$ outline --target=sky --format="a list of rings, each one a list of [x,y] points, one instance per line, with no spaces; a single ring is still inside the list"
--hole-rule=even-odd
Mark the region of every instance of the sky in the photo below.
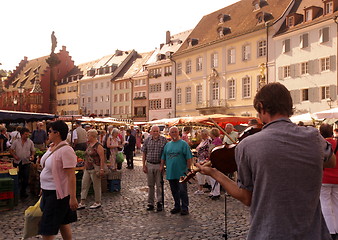
[[[188,30],[193,29],[204,16],[232,4],[238,0],[131,0],[62,0],[55,1],[46,0],[2,0],[0,4],[0,56],[0,69],[13,70],[26,55],[28,60],[49,55],[51,51],[51,34],[54,30],[58,43],[55,53],[60,50],[62,46],[66,46],[69,53],[76,65],[98,59],[106,55],[114,53],[116,49],[125,50],[134,49],[140,53],[152,51],[161,44],[165,42],[165,33],[169,30],[172,35]]]

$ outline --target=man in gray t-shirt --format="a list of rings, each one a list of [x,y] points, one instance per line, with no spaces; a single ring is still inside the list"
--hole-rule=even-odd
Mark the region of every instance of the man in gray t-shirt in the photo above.
[[[235,150],[235,155],[238,168],[238,179],[237,184],[215,169],[198,165],[204,173],[210,175],[222,184],[225,190],[234,197],[250,207],[251,223],[247,240],[294,240],[298,239],[315,240],[330,240],[331,238],[322,215],[319,198],[323,166],[328,167],[334,167],[336,159],[332,152],[331,145],[322,138],[317,129],[310,127],[298,127],[288,119],[292,114],[292,101],[289,91],[280,83],[271,83],[261,88],[255,97],[254,106],[264,126],[262,131],[246,138],[239,143]]]

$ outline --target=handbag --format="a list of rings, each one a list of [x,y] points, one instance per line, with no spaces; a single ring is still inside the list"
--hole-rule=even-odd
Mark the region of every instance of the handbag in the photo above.
[[[123,153],[122,152],[118,152],[116,155],[116,163],[123,163],[124,159]]]
[[[29,206],[25,211],[24,217],[25,221],[24,223],[23,238],[24,239],[30,238],[35,236],[38,235],[39,225],[40,222],[42,217],[42,212],[40,206],[41,196],[40,198],[34,206]]]

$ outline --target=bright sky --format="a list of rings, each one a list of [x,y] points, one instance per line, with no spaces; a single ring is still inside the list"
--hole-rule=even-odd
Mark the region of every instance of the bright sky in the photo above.
[[[46,0],[2,0],[1,4],[0,23],[1,28],[0,43],[0,69],[13,70],[26,55],[30,59],[49,55],[51,50],[51,34],[54,30],[58,43],[56,53],[64,44],[69,52],[76,65],[97,59],[103,56],[114,53],[116,49],[127,50],[134,49],[139,52],[147,52],[153,50],[165,41],[165,34],[167,30],[175,34],[194,28],[203,16],[234,3],[239,0],[213,0],[209,1],[201,0],[100,0],[60,0],[56,1]]]

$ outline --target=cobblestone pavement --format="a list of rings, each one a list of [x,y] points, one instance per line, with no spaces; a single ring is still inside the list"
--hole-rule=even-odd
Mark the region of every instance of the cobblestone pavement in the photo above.
[[[158,213],[154,211],[146,211],[146,202],[147,196],[146,177],[142,170],[142,162],[139,154],[134,160],[135,170],[126,169],[125,162],[122,171],[121,191],[112,193],[103,193],[102,200],[102,207],[98,209],[94,210],[88,208],[78,211],[78,221],[72,225],[74,239],[88,239],[86,240],[107,239],[127,240],[134,239],[142,240],[157,239],[169,240],[204,239],[223,239],[225,216],[224,212],[225,206],[225,196],[223,193],[219,200],[214,201],[208,198],[208,194],[198,195],[193,194],[196,189],[196,184],[194,180],[188,186],[190,204],[189,208],[190,214],[186,216],[182,216],[178,214],[173,215],[169,212],[173,207],[173,202],[167,180],[165,183],[165,204],[164,211]],[[22,235],[24,221],[23,217],[24,211],[28,206],[33,205],[37,201],[37,197],[29,197],[26,201],[21,201],[13,210],[0,212],[0,239],[20,239]],[[249,224],[249,215],[248,208],[233,198],[227,195],[227,224],[228,240],[235,240],[245,239]],[[89,196],[87,200],[87,205],[93,203],[93,196]],[[59,233],[56,239],[62,239]]]

